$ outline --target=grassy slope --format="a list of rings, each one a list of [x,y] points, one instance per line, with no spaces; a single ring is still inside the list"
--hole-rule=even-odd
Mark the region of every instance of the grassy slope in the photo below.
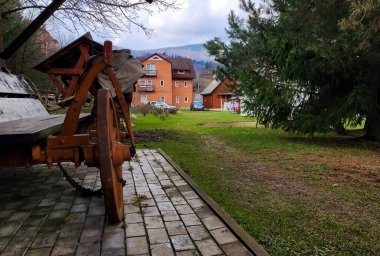
[[[261,244],[273,255],[377,255],[380,250],[380,202],[380,169],[378,145],[354,143],[346,138],[336,138],[330,135],[311,137],[292,136],[281,131],[251,127],[205,126],[200,124],[219,122],[238,122],[250,120],[232,113],[210,112],[196,112],[182,111],[164,121],[156,116],[139,117],[135,122],[135,131],[143,130],[164,129],[174,131],[161,142],[147,143],[139,146],[158,147],[163,149],[216,201]]]

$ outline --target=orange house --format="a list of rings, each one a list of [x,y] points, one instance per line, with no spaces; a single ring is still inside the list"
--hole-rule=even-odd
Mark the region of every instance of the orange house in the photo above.
[[[219,81],[215,80],[211,81],[209,85],[202,91],[201,95],[203,95],[203,103],[205,108],[208,109],[223,109],[224,103],[230,101],[231,99],[235,94],[234,91],[227,85],[232,85],[236,83],[227,78],[225,78],[221,81]]]
[[[136,90],[133,96],[133,104],[136,105],[147,103],[149,101],[161,101],[171,105],[174,105],[179,108],[188,108],[193,100],[193,81],[196,76],[191,59],[185,58],[167,58],[166,56],[155,53],[143,59],[140,59],[144,67],[145,74],[144,77],[140,78],[136,86]]]

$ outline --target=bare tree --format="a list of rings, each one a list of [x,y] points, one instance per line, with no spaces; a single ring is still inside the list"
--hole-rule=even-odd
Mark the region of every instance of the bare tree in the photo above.
[[[70,31],[76,32],[91,31],[99,36],[104,37],[114,34],[119,34],[126,31],[131,31],[132,28],[142,29],[148,36],[152,33],[152,29],[148,27],[140,20],[140,15],[145,14],[151,15],[155,11],[159,12],[169,10],[175,10],[181,7],[178,0],[87,0],[66,0],[60,8],[52,16],[51,22]],[[5,19],[11,14],[17,12],[40,12],[46,8],[52,1],[48,0],[0,0],[1,11],[0,9],[1,18]],[[10,2],[16,2],[16,9],[14,4],[9,5]],[[13,8],[7,8],[7,6],[13,6]]]

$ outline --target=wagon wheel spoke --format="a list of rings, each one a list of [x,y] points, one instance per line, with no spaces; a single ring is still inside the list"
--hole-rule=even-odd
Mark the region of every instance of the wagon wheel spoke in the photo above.
[[[106,212],[110,223],[121,222],[123,215],[123,186],[125,183],[122,178],[122,161],[115,164],[116,155],[111,155],[121,150],[115,150],[115,146],[120,146],[119,137],[120,139],[120,132],[118,127],[116,113],[109,90],[99,90],[97,98],[98,98],[97,111],[97,138],[99,162],[100,174],[105,202]]]

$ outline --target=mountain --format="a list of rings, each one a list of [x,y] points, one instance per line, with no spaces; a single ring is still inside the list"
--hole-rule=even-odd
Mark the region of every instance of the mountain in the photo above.
[[[154,53],[163,54],[164,52],[167,56],[176,58],[177,57],[183,57],[192,59],[195,70],[198,75],[205,67],[206,63],[210,66],[216,68],[217,64],[212,57],[208,54],[207,50],[203,46],[203,44],[192,44],[188,45],[173,47],[169,47],[153,49],[145,50],[132,50],[132,54],[136,57],[143,57],[148,56]]]

